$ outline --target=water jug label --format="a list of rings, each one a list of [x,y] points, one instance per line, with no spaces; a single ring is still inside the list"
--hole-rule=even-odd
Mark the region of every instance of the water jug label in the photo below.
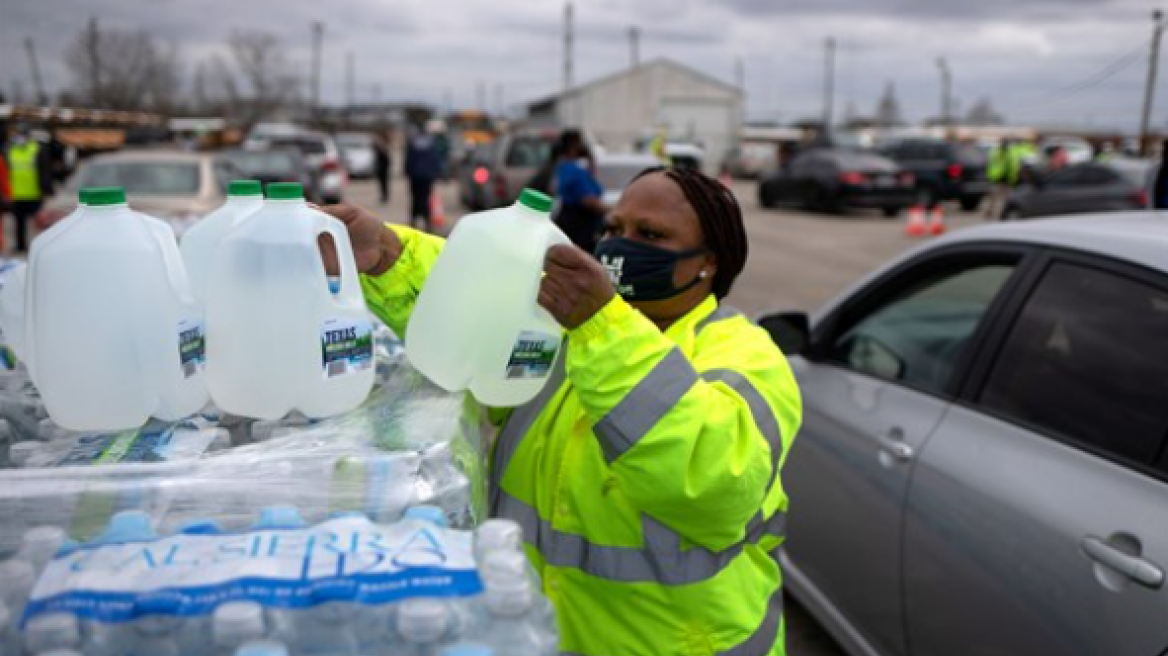
[[[412,597],[464,597],[481,593],[482,586],[475,567],[471,532],[442,529],[422,522],[405,522],[383,527],[363,517],[345,517],[303,529],[263,530],[217,535],[179,535],[155,540],[103,545],[86,545],[56,555],[37,582],[27,606],[23,620],[54,612],[71,612],[85,619],[103,622],[132,621],[145,607],[156,613],[187,617],[207,616],[220,604],[237,601],[253,601],[272,608],[306,608],[318,604],[328,590],[327,599],[375,606]]]
[[[548,376],[555,361],[561,342],[560,336],[534,331],[521,331],[511,352],[507,365],[506,378],[511,379],[525,379],[544,378]]]
[[[373,366],[373,327],[370,321],[331,319],[325,322],[321,332],[323,377],[326,379],[367,370]]]
[[[202,322],[193,320],[184,320],[179,323],[178,331],[179,335],[179,347],[180,361],[184,377],[189,378],[201,371],[205,367],[206,357],[206,348],[205,329]]]
[[[121,463],[159,462],[197,458],[206,451],[215,435],[212,431],[198,430],[185,424],[175,425],[152,421],[140,430],[132,430],[119,433],[83,435],[73,440],[72,445],[52,465],[58,467]]]

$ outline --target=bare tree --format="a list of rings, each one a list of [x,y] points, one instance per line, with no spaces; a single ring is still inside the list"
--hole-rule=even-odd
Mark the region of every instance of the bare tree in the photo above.
[[[87,26],[75,37],[66,54],[66,63],[74,78],[74,88],[70,95],[91,106],[104,109],[169,111],[177,99],[181,84],[181,73],[176,49],[159,47],[151,35],[144,30],[130,31],[101,28],[95,18],[91,18]]]
[[[976,125],[988,126],[1004,124],[1005,120],[1001,113],[997,112],[988,98],[981,98],[971,107],[966,119],[969,124]]]
[[[276,37],[264,32],[241,31],[233,33],[228,42],[229,60],[218,56],[212,62],[212,74],[221,90],[229,112],[249,126],[294,102],[298,96],[298,81],[287,61],[282,45]]]

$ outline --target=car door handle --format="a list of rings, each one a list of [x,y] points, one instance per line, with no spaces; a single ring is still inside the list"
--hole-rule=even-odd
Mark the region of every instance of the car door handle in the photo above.
[[[1081,547],[1088,557],[1100,564],[1112,569],[1139,584],[1152,589],[1158,589],[1163,585],[1165,577],[1163,570],[1153,563],[1136,556],[1131,555],[1117,549],[1098,537],[1092,536],[1085,536],[1081,542]]]
[[[888,435],[876,438],[880,449],[886,452],[899,462],[909,462],[914,456],[914,452],[913,447],[903,441],[903,431],[894,428]]]

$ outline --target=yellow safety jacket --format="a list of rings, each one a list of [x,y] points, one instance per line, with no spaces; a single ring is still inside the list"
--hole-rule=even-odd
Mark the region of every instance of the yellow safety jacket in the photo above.
[[[557,371],[537,399],[507,414],[493,456],[491,500],[493,514],[520,522],[530,557],[557,612],[563,653],[593,656],[784,655],[781,577],[776,555],[783,543],[788,500],[778,475],[801,421],[801,397],[787,362],[766,333],[739,314],[720,308],[712,296],[663,332],[619,297],[568,335]],[[381,277],[362,277],[368,305],[399,334],[403,334],[416,297],[443,244],[440,239],[394,225],[405,247],[397,264]]]
[[[34,141],[30,140],[23,144],[10,146],[8,157],[8,161],[12,201],[36,201],[42,198],[38,169],[39,144]]]

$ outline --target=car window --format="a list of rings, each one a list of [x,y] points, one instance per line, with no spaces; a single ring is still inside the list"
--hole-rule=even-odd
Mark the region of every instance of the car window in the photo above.
[[[527,138],[517,138],[511,144],[506,155],[505,166],[509,168],[537,168],[543,165],[550,155],[551,143],[545,139]]]
[[[121,186],[131,195],[147,195],[192,196],[197,194],[199,189],[199,165],[195,162],[179,162],[154,160],[143,161],[102,162],[85,165],[77,174],[76,187]]]
[[[1168,290],[1100,269],[1063,263],[1052,265],[1026,303],[990,373],[978,400],[981,406],[1019,422],[1095,448],[1113,456],[1150,465],[1157,456],[1168,430]]]
[[[229,162],[220,160],[214,162],[212,166],[217,186],[221,193],[226,194],[230,181],[240,177],[238,169]]]
[[[835,340],[831,359],[854,370],[935,393],[944,391],[959,358],[987,310],[1013,272],[1014,264],[995,264],[968,266],[956,271],[951,270],[911,286],[855,323]]]
[[[305,155],[313,155],[324,154],[326,151],[325,143],[321,140],[308,138],[281,138],[271,140],[272,147],[290,147],[295,148]]]

